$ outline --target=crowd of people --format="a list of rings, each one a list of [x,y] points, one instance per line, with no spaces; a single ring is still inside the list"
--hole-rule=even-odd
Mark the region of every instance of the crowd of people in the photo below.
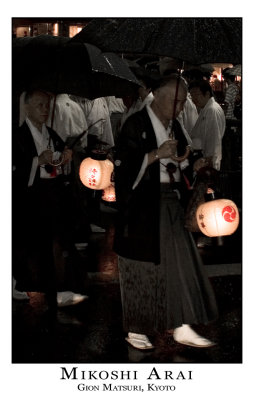
[[[181,74],[173,70],[164,71],[160,77],[149,76],[147,71],[137,74],[140,84],[136,94],[122,98],[110,97],[91,99],[65,94],[54,96],[40,89],[24,92],[20,98],[19,127],[13,134],[13,298],[17,300],[29,300],[28,292],[45,292],[49,306],[55,308],[78,304],[87,299],[86,289],[88,284],[87,272],[79,253],[80,249],[86,247],[92,232],[106,233],[100,218],[101,191],[94,192],[81,184],[79,176],[80,162],[95,148],[104,148],[114,161],[114,176],[116,196],[117,221],[115,225],[114,250],[117,254],[123,314],[123,328],[126,333],[126,340],[131,346],[142,350],[153,349],[152,338],[157,332],[170,332],[176,342],[195,347],[209,347],[215,345],[212,341],[197,334],[192,328],[192,324],[206,324],[218,317],[216,301],[192,235],[186,228],[184,214],[195,188],[195,180],[200,171],[208,168],[218,173],[221,167],[223,139],[227,121],[237,118],[234,113],[235,104],[239,102],[240,90],[229,70],[223,71],[227,85],[223,104],[218,102],[210,80],[201,70],[194,69]],[[82,133],[82,138],[73,145],[75,138]]]

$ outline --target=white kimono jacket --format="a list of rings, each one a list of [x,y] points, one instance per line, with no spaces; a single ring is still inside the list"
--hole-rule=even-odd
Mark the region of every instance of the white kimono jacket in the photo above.
[[[68,94],[59,94],[56,98],[55,110],[54,111],[53,126],[51,126],[52,119],[53,103],[52,99],[50,106],[50,115],[47,122],[47,125],[52,127],[64,141],[71,136],[76,136],[81,133],[87,129],[87,122],[82,109],[81,109],[80,105],[71,99]],[[85,147],[87,143],[87,135],[85,135],[81,141],[83,147]]]
[[[109,110],[106,99],[102,97],[103,98],[97,98],[93,100],[88,99],[84,99],[81,104],[81,106],[85,115],[88,125],[89,126],[97,121],[99,121],[98,123],[92,126],[89,130],[89,134],[96,136],[99,140],[107,143],[110,147],[114,147],[114,140],[110,118]],[[98,120],[103,119],[102,122]]]

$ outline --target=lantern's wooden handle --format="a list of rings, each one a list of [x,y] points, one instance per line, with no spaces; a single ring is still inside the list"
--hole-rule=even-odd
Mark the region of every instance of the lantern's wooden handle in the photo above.
[[[184,155],[182,156],[178,156],[180,157],[172,155],[169,157],[174,161],[181,162],[185,160],[187,157],[188,159],[188,157],[190,153],[190,146],[188,146],[190,145],[186,146],[186,150]]]

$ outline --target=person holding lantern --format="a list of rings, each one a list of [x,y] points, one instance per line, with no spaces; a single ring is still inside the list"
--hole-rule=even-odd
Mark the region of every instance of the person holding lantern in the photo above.
[[[128,332],[127,342],[137,349],[146,350],[154,347],[149,338],[159,332],[173,332],[173,337],[176,342],[195,347],[211,347],[213,342],[199,335],[191,328],[191,324],[206,324],[217,317],[217,308],[214,295],[192,236],[184,227],[184,216],[183,209],[179,201],[178,190],[181,177],[180,168],[189,152],[185,149],[188,143],[176,120],[185,103],[187,95],[187,87],[185,81],[179,76],[174,75],[163,78],[154,93],[154,99],[152,103],[128,118],[123,127],[116,144],[115,157],[115,185],[119,214],[116,226],[114,249],[118,255],[124,331]],[[178,158],[175,172],[167,171],[165,164],[171,163]],[[168,140],[173,131],[176,140]]]
[[[70,206],[67,187],[69,182],[64,176],[65,167],[69,164],[72,158],[72,151],[66,147],[60,137],[50,128],[45,125],[49,114],[50,100],[48,93],[38,90],[26,92],[25,101],[26,120],[13,135],[13,236],[13,274],[17,281],[17,290],[46,292],[49,304],[61,306],[73,305],[85,300],[88,296],[70,291],[70,285],[77,286],[81,276],[75,278],[73,269],[77,267],[76,263],[80,262],[78,254],[71,237],[72,229],[71,215],[69,214]]]

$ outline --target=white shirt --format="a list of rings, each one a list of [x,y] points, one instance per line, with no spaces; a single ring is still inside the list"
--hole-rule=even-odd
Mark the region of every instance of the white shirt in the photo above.
[[[69,137],[77,136],[81,133],[87,129],[87,122],[83,111],[79,104],[71,99],[68,94],[59,94],[56,98],[54,113],[52,130],[53,128],[65,143],[65,140]],[[47,123],[47,125],[51,127],[52,123],[52,115],[54,100],[52,100],[50,106],[50,114]],[[87,134],[85,134],[81,141],[82,146],[85,147],[87,146]]]
[[[189,135],[193,128],[198,118],[198,114],[197,109],[191,98],[189,92],[183,109],[177,118],[181,125],[187,132]]]
[[[117,98],[114,96],[106,96],[105,99],[107,103],[110,116],[113,113],[124,113],[126,110],[126,108],[124,104],[122,99],[121,98]]]
[[[108,106],[106,101],[104,97],[100,98],[97,98],[93,100],[88,99],[84,98],[79,98],[78,100],[81,107],[84,113],[88,126],[95,124],[90,128],[88,133],[97,137],[101,141],[106,142],[110,147],[114,147],[114,140],[110,118]],[[94,124],[97,120],[100,122]],[[98,120],[102,119],[101,121]]]
[[[166,130],[162,123],[159,119],[155,114],[150,106],[151,105],[145,105],[152,124],[155,134],[157,143],[157,147],[164,143],[165,141],[169,139],[169,134],[171,130],[169,126]],[[160,183],[169,183],[170,179],[169,175],[166,169],[166,165],[170,162],[176,165],[176,171],[173,175],[176,182],[180,182],[181,178],[180,171],[178,166],[183,170],[188,164],[188,160],[186,160],[181,163],[174,161],[170,158],[164,158],[159,160],[160,162]],[[133,190],[138,185],[144,174],[147,167],[148,161],[148,154],[146,154],[143,161],[141,168],[132,188]]]
[[[202,150],[204,157],[212,157],[213,161],[213,167],[218,170],[220,169],[220,165],[222,157],[222,140],[225,130],[226,125],[224,112],[220,106],[212,96],[205,106],[200,112],[197,121],[190,134],[193,144],[193,148],[197,150]]]

